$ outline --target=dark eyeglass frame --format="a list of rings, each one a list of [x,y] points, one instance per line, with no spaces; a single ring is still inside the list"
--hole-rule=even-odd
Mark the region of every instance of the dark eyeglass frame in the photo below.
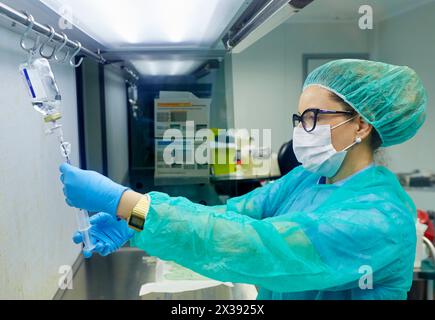
[[[318,119],[318,115],[321,114],[333,115],[342,114],[353,115],[357,112],[351,111],[346,111],[330,110],[314,108],[309,108],[304,111],[301,115],[297,114],[293,114],[292,121],[293,119],[293,126],[296,127],[302,122],[302,126],[307,133],[312,132],[316,127]],[[309,112],[313,112],[314,114],[314,120],[313,127],[309,130],[307,130],[306,126],[303,120],[304,115]]]

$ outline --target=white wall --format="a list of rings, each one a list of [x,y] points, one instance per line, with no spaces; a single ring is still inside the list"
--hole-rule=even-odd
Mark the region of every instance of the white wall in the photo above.
[[[369,53],[370,39],[369,34],[358,29],[357,24],[351,23],[293,23],[282,25],[240,54],[234,54],[232,63],[234,90],[234,116],[236,128],[247,128],[272,129],[272,148],[276,153],[282,144],[290,140],[292,135],[291,115],[297,111],[298,101],[303,84],[302,55],[320,53],[324,54],[333,53]]]
[[[26,91],[18,72],[18,65],[25,60],[26,54],[19,48],[19,36],[1,27],[0,32],[0,68],[2,77],[0,87],[0,143],[1,147],[0,160],[0,299],[51,299],[57,290],[59,277],[58,270],[61,265],[72,265],[79,253],[79,248],[71,242],[71,237],[75,229],[75,220],[74,211],[65,204],[60,181],[58,167],[63,160],[60,154],[59,146],[55,136],[46,136],[41,115],[35,111],[31,105]],[[63,98],[63,120],[65,137],[73,146],[73,164],[78,164],[78,148],[75,79],[74,71],[69,66],[53,66]]]
[[[386,157],[389,167],[396,172],[407,172],[420,169],[435,173],[435,147],[434,143],[435,133],[435,39],[434,35],[435,25],[435,3],[431,3],[400,15],[386,20],[375,26],[376,36],[374,43],[376,54],[375,58],[389,63],[410,66],[419,74],[428,93],[427,120],[415,137],[406,143],[386,149]],[[419,208],[435,210],[435,192],[411,191],[410,194]]]
[[[424,125],[413,139],[403,144],[388,149],[389,166],[396,172],[406,172],[419,168],[435,171],[435,148],[427,146],[433,146],[433,140],[435,136],[435,42],[434,34],[435,26],[435,3],[432,3],[387,20],[376,26],[377,34],[377,40],[375,44],[377,48],[377,54],[376,58],[389,63],[408,66],[414,69],[422,79],[428,93],[429,99],[427,110],[427,119]]]
[[[106,67],[105,71],[106,117],[107,142],[108,174],[111,179],[121,184],[125,183],[128,175],[128,116],[126,90],[125,82],[121,74],[111,68]]]

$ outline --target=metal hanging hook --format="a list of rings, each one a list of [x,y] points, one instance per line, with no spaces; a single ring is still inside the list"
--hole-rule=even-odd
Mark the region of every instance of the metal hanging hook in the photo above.
[[[29,14],[25,12],[23,13],[27,16],[28,26],[26,30],[23,34],[21,38],[20,44],[21,48],[31,54],[32,54],[38,49],[39,39],[39,35],[34,42],[34,43],[32,47],[26,47],[25,42],[29,33],[33,30],[33,27],[35,23],[34,17],[30,14]]]
[[[59,48],[55,50],[54,58],[56,61],[61,63],[65,63],[69,56],[69,49],[67,49],[64,55],[63,59],[59,59],[58,57],[58,53],[62,51],[66,46],[68,42],[68,38],[66,34],[62,32],[61,35],[63,36],[64,40],[60,47]]]
[[[40,55],[44,58],[49,59],[53,58],[53,57],[55,54],[57,47],[57,45],[56,44],[53,48],[52,46],[52,50],[51,54],[47,55],[46,56],[43,52],[45,48],[53,39],[56,33],[54,28],[52,26],[48,25],[47,26],[50,30],[50,35],[47,41],[42,44],[39,50]]]
[[[75,68],[78,68],[82,63],[84,58],[82,57],[77,64],[75,62],[74,64],[74,59],[81,50],[82,46],[82,44],[78,41],[77,40],[76,45],[77,49],[72,55],[70,59],[70,65]]]
[[[233,48],[233,47],[230,43],[230,39],[228,39],[226,43],[226,49],[227,51],[231,51]]]

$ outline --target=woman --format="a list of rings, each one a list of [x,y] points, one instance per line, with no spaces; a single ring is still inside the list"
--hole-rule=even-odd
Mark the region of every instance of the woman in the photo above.
[[[216,280],[254,284],[260,287],[258,299],[405,299],[411,286],[416,242],[415,231],[415,207],[392,173],[387,168],[373,164],[373,154],[379,146],[386,147],[404,142],[414,136],[425,120],[426,93],[416,73],[409,68],[362,60],[337,60],[321,66],[308,76],[299,103],[299,114],[293,116],[294,128],[294,151],[302,166],[296,168],[276,182],[257,189],[243,196],[230,199],[226,205],[209,207],[193,203],[182,197],[172,197],[155,191],[145,196],[131,191],[94,172],[84,171],[64,164],[61,168],[65,196],[69,205],[92,211],[106,212],[92,217],[91,234],[96,241],[96,248],[85,254],[90,255],[95,251],[105,256],[118,249],[127,241],[151,255],[173,261]],[[139,201],[148,203],[143,231],[135,232],[120,218],[127,219]],[[73,238],[76,243],[82,242],[81,236],[78,232]]]

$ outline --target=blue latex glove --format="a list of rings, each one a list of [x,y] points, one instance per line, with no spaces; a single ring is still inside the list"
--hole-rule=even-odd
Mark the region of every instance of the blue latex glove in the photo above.
[[[85,258],[90,258],[93,253],[98,253],[102,256],[106,256],[116,251],[124,245],[134,235],[135,231],[129,228],[125,220],[119,220],[111,215],[110,214],[101,212],[95,215],[90,218],[91,227],[89,231],[91,240],[95,246],[91,251],[83,251]],[[80,232],[76,232],[73,237],[73,243],[79,244],[83,242],[82,234]]]
[[[64,185],[63,191],[68,205],[93,212],[106,212],[116,217],[117,208],[122,195],[128,188],[118,184],[106,177],[94,171],[88,171],[80,169],[65,163],[60,166],[61,176],[61,180]]]

